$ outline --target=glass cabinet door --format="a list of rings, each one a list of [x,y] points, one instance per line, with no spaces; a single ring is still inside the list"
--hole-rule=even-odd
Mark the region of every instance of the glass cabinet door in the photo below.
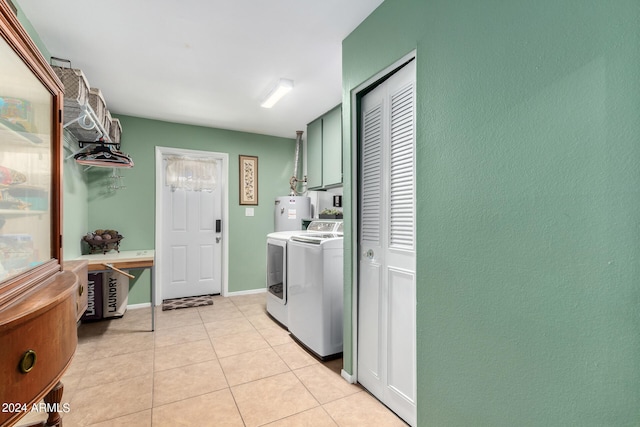
[[[0,295],[11,289],[13,294],[31,283],[45,278],[54,271],[59,270],[61,252],[60,197],[61,150],[60,152],[62,86],[50,67],[15,18],[3,10],[0,18],[0,288]]]
[[[51,240],[50,203],[52,178],[51,171],[51,123],[52,97],[49,92],[8,45],[2,44],[0,48],[0,61],[3,65],[2,78],[0,82],[0,281],[7,279],[51,259]]]

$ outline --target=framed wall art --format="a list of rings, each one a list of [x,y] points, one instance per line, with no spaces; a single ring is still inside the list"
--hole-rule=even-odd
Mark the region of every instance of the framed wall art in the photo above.
[[[258,156],[253,156],[239,155],[239,205],[258,205]]]

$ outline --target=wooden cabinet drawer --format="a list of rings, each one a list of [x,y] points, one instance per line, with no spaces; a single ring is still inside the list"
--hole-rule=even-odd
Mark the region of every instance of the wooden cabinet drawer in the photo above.
[[[77,345],[76,308],[75,290],[77,286],[76,275],[70,272],[62,272],[48,282],[40,289],[14,305],[0,312],[0,340],[2,344],[0,352],[0,402],[25,405],[29,408],[32,403],[40,400],[59,380],[71,361]],[[25,413],[0,413],[0,426],[10,419],[15,420]],[[23,371],[32,368],[27,372]]]
[[[88,305],[88,262],[84,260],[63,261],[63,269],[74,273],[78,279],[78,284],[75,292],[76,302],[76,320],[79,320],[87,309]]]

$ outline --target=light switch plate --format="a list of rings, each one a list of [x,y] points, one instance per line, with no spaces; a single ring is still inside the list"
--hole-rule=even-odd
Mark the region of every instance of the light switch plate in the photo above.
[[[253,217],[254,215],[254,208],[245,208],[245,216],[249,217]]]

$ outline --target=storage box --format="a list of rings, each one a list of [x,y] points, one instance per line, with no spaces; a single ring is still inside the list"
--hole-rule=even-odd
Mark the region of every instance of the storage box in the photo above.
[[[105,110],[105,114],[103,123],[103,127],[105,131],[105,135],[103,136],[109,136],[110,138],[110,133],[112,118],[109,109]]]
[[[105,272],[103,279],[103,318],[121,317],[125,314],[128,301],[129,282],[129,278],[117,272]]]
[[[109,133],[110,138],[113,143],[119,144],[120,142],[121,135],[122,131],[122,128],[119,119],[112,119],[111,121],[111,125]]]
[[[103,293],[102,289],[103,281],[103,273],[88,273],[87,292],[87,308],[81,319],[83,321],[99,320],[103,318],[102,314],[103,310]]]
[[[104,126],[105,119],[106,115],[106,103],[100,89],[94,88],[90,88],[88,101],[89,105],[93,110],[96,115],[100,124]]]
[[[344,215],[340,214],[324,214],[320,213],[319,215],[319,219],[342,219]]]
[[[57,66],[53,66],[55,73],[62,82],[64,86],[65,108],[70,100],[79,106],[83,106],[88,102],[89,96],[89,83],[82,71],[78,69],[66,68]]]

